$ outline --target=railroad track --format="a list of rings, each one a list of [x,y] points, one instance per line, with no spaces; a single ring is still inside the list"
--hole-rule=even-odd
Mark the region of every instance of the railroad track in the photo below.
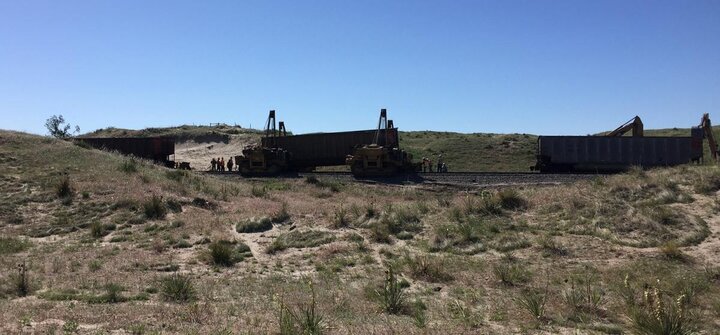
[[[546,174],[534,172],[457,172],[435,173],[423,172],[411,174],[404,174],[388,177],[355,177],[349,172],[342,172],[322,171],[320,172],[304,172],[283,174],[272,177],[253,177],[258,179],[269,178],[304,178],[308,177],[327,178],[350,182],[385,184],[431,184],[453,186],[488,187],[515,185],[549,185],[570,183],[582,180],[587,180],[606,176],[602,174]],[[245,178],[237,173],[221,172],[206,172],[206,173],[226,178]]]

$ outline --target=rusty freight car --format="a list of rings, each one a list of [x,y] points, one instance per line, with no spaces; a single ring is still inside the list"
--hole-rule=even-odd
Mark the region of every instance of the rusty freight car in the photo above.
[[[539,136],[537,147],[537,162],[533,169],[543,172],[612,172],[626,170],[633,166],[637,166],[645,168],[681,165],[702,160],[703,156],[702,142],[703,138],[702,132],[695,128],[690,137],[620,137],[598,136]]]
[[[154,161],[170,167],[174,167],[174,162],[173,157],[175,153],[175,142],[173,138],[161,137],[125,137],[123,138],[75,138],[76,141],[79,141],[98,149],[116,151],[122,154],[129,155]]]

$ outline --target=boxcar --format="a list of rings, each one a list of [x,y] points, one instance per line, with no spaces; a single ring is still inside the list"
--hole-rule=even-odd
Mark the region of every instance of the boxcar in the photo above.
[[[320,166],[344,165],[346,156],[352,154],[355,147],[374,143],[377,130],[306,134],[262,139],[262,147],[269,148],[281,148],[290,153],[289,167],[294,168],[306,168]],[[386,130],[381,130],[378,143],[385,146],[395,148],[399,147],[399,141],[397,127]]]
[[[608,172],[625,170],[633,166],[638,166],[646,168],[679,165],[702,160],[703,153],[702,146],[702,136],[693,132],[693,136],[689,137],[614,137],[592,136],[542,136],[538,137],[536,170],[543,172],[565,172],[569,171],[588,172]]]
[[[126,138],[76,138],[75,140],[83,142],[93,147],[100,149],[114,151],[127,155],[132,155],[138,157],[168,164],[173,161],[170,156],[174,155],[175,143],[174,138],[158,137],[128,137]]]

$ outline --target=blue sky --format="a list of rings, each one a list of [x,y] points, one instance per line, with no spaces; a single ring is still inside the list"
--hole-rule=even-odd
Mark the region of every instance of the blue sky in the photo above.
[[[391,1],[385,0],[279,1],[57,1],[0,0],[0,128],[44,133],[44,120],[56,113],[87,131],[109,126],[129,128],[222,122],[260,128],[271,108],[296,133],[374,128],[380,107],[386,108],[400,130],[558,134],[586,134],[613,128],[637,114],[642,117],[647,128],[685,127],[698,123],[702,113],[709,112],[720,120],[720,1],[587,1],[583,0],[525,1]]]

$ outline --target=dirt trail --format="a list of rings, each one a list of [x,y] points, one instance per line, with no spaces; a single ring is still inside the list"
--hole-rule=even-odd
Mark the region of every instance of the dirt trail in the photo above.
[[[192,168],[198,170],[208,170],[210,166],[210,162],[212,158],[224,157],[226,163],[229,158],[241,154],[242,149],[246,146],[255,142],[252,137],[244,136],[232,136],[227,143],[221,141],[217,142],[197,142],[193,141],[177,142],[175,148],[175,160],[178,162],[189,162]]]
[[[684,248],[684,251],[695,258],[710,261],[720,259],[720,213],[713,209],[713,204],[711,200],[718,196],[717,194],[709,198],[697,199],[692,205],[691,213],[699,216],[705,220],[710,231],[709,236],[698,245]]]

